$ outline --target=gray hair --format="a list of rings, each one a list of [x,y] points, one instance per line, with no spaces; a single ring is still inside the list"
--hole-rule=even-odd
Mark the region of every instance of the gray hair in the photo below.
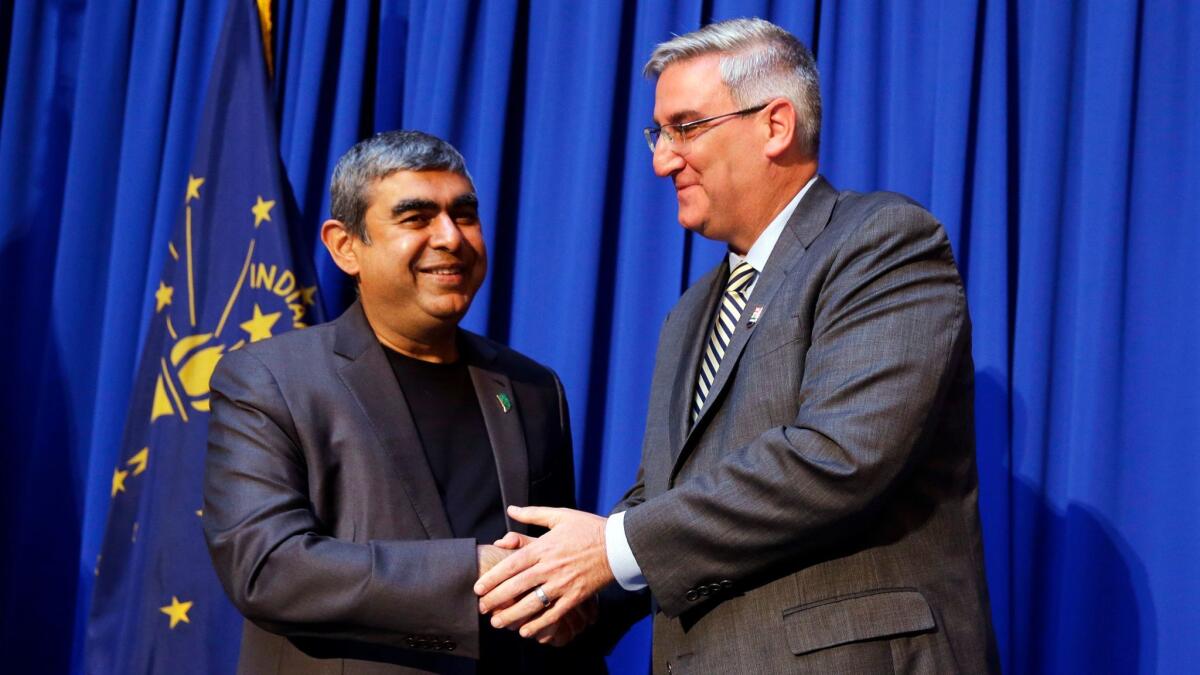
[[[371,188],[374,182],[401,170],[418,171],[448,171],[462,176],[474,185],[461,154],[448,142],[420,131],[398,130],[383,132],[356,144],[340,158],[334,169],[331,181],[331,217],[342,222],[351,234],[368,243],[365,221],[365,214],[369,205]]]
[[[818,151],[821,119],[821,100],[818,71],[810,50],[792,34],[770,22],[756,18],[742,18],[714,23],[657,45],[643,70],[645,77],[656,78],[671,64],[710,54],[721,54],[720,65],[721,78],[737,106],[750,107],[777,98],[787,98],[796,109],[799,140],[804,150],[815,158]]]

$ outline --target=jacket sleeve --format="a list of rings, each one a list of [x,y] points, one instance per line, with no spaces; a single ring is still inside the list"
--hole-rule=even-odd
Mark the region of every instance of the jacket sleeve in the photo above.
[[[233,603],[247,619],[269,631],[283,635],[345,639],[472,656],[478,656],[478,604],[471,587],[478,575],[474,539],[353,542],[331,536],[315,514],[308,497],[308,470],[293,418],[305,412],[289,410],[277,382],[267,366],[254,355],[240,349],[223,356],[211,380],[212,404],[204,489],[204,531],[216,572]]]
[[[630,545],[664,614],[674,617],[709,600],[687,591],[715,583],[736,588],[739,580],[780,569],[781,565],[850,535],[904,477],[921,445],[920,441],[966,351],[970,335],[963,291],[945,232],[924,209],[909,204],[881,207],[847,235],[831,260],[813,315],[811,343],[802,366],[779,363],[779,368],[800,370],[799,413],[792,424],[768,429],[746,446],[728,449],[715,470],[690,479],[626,512],[625,526]]]

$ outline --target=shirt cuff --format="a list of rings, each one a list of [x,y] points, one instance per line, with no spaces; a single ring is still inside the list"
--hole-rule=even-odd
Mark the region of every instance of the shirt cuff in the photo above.
[[[647,583],[641,569],[636,560],[628,543],[623,524],[624,512],[620,512],[610,516],[607,520],[605,527],[606,554],[611,569],[616,580],[621,587],[628,591],[637,591],[646,587]]]

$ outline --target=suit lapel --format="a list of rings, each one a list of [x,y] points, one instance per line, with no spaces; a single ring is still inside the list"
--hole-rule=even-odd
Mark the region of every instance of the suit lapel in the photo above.
[[[360,304],[356,302],[337,322],[335,351],[350,360],[339,370],[339,375],[369,421],[383,456],[380,463],[387,467],[411,503],[429,538],[451,538],[452,530],[409,408],[385,354],[367,321]]]
[[[724,289],[724,282],[728,275],[727,258],[697,284],[702,286],[707,281],[707,293],[685,293],[676,312],[674,335],[679,341],[680,347],[670,409],[670,445],[673,457],[677,457],[681,451],[691,427],[691,409],[694,393],[700,356],[708,338],[709,324]]]
[[[507,375],[489,367],[497,354],[492,347],[476,336],[464,332],[464,342],[473,353],[472,363],[469,367],[496,464],[504,507],[511,505],[525,506],[529,504],[528,457],[524,431],[514,391]],[[529,526],[510,519],[506,509],[505,517],[508,530],[525,534]]]
[[[672,476],[678,468],[698,432],[721,399],[722,394],[730,380],[747,342],[752,338],[754,328],[770,310],[771,302],[808,247],[829,221],[838,194],[823,177],[819,176],[795,210],[778,240],[750,297],[719,367],[718,372],[695,425],[690,426],[681,443],[674,446],[679,449],[673,463]],[[699,351],[689,356],[693,371],[699,359]],[[705,321],[703,331],[702,341],[706,340],[710,326]],[[718,296],[723,290],[721,284],[715,284]],[[728,268],[726,263],[721,266],[722,272]]]

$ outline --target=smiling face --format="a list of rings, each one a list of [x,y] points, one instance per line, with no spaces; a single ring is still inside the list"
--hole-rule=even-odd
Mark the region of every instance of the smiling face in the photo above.
[[[369,191],[369,205],[365,213],[366,241],[347,235],[345,262],[337,261],[344,271],[358,277],[361,301],[370,322],[382,339],[394,343],[396,335],[420,341],[422,336],[444,334],[460,322],[485,277],[487,262],[474,188],[465,177],[449,171],[414,171],[400,170],[374,182]]]
[[[744,202],[754,194],[757,173],[754,158],[761,155],[761,143],[754,132],[754,115],[727,117],[691,131],[682,146],[673,146],[664,139],[660,140],[654,152],[653,165],[656,174],[673,180],[677,192],[679,221],[684,227],[708,238],[732,244],[740,239],[739,230],[747,225],[743,210]],[[656,124],[678,124],[739,110],[720,75],[720,55],[711,54],[671,64],[662,71],[656,85],[654,120]]]

